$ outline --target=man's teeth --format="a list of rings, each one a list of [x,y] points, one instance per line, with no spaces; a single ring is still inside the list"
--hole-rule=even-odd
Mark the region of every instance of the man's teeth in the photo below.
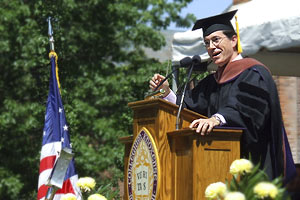
[[[213,56],[217,56],[222,52],[216,52],[218,53],[214,53]]]

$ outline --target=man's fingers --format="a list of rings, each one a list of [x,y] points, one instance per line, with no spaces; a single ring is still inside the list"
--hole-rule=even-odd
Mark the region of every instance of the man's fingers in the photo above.
[[[152,81],[155,83],[157,83],[159,81],[158,78],[158,74],[156,74],[152,77]]]
[[[161,80],[160,75],[159,74],[155,74],[149,82],[149,85],[152,90],[154,90],[159,84]]]
[[[201,120],[200,119],[197,127],[196,130],[197,133],[201,133],[201,136],[203,131],[206,127],[205,126],[205,122]]]
[[[189,128],[194,128],[196,124],[198,124],[200,120],[198,119],[196,120],[195,120],[190,124]]]
[[[189,128],[196,128],[196,132],[202,134],[200,135],[205,135],[211,132],[215,125],[214,122],[209,119],[198,119],[196,120],[195,120],[190,124]]]
[[[150,80],[149,83],[150,88],[153,89],[157,86],[153,80]]]
[[[208,127],[209,129],[209,124],[206,122],[204,122],[201,129],[201,135],[205,135],[207,132]]]
[[[164,78],[165,77],[159,74],[154,74],[154,75],[149,82],[149,87],[153,90],[155,89]]]
[[[210,125],[208,129],[207,128],[207,133],[210,133],[214,127],[213,125]]]
[[[159,74],[154,74],[153,78],[152,79],[155,83],[158,82],[159,82],[165,78],[165,77]]]

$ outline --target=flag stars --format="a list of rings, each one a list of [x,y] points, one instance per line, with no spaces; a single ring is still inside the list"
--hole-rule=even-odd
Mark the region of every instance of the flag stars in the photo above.
[[[68,131],[68,126],[66,125],[64,125],[63,129],[65,130],[63,131]]]
[[[47,135],[46,134],[46,131],[43,131],[43,136]]]
[[[64,142],[64,138],[62,136],[61,141],[63,144]]]
[[[62,108],[59,107],[59,113],[62,113]]]

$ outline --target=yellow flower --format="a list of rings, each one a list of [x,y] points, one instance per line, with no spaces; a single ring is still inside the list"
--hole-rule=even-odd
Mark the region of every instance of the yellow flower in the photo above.
[[[94,195],[90,195],[88,198],[88,200],[107,200],[103,195],[97,194],[92,194]]]
[[[239,192],[230,192],[228,193],[227,193],[224,200],[246,200],[245,195],[243,193]]]
[[[95,187],[96,183],[94,179],[90,177],[83,177],[85,178],[80,178],[77,182],[77,184],[76,182],[77,186],[81,188],[84,192],[91,191],[91,189],[93,189]]]
[[[253,167],[253,165],[249,160],[245,159],[241,159],[237,160],[233,161],[233,162],[230,167],[230,173],[233,175],[246,173],[250,173]]]
[[[271,197],[273,199],[277,196],[278,192],[278,188],[273,184],[268,182],[260,182],[262,183],[258,183],[254,188],[254,192],[258,197],[262,199],[267,197]]]
[[[66,193],[68,194],[63,195],[61,199],[62,200],[77,200],[76,196],[75,195],[71,193]]]
[[[208,199],[214,199],[218,197],[223,197],[225,194],[227,190],[227,188],[225,184],[221,182],[216,182],[218,183],[213,183],[208,186],[205,191],[205,197]]]

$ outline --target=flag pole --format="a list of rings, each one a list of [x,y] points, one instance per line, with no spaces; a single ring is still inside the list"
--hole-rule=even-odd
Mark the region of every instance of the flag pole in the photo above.
[[[54,56],[50,53],[52,52],[56,52],[54,50],[54,44],[53,31],[51,23],[51,17],[49,16],[47,20],[48,22],[48,32],[50,48],[50,52],[49,57]],[[50,186],[47,191],[45,198],[45,200],[51,200],[53,199],[56,192],[59,188],[53,185],[48,184],[48,186]]]
[[[72,193],[76,195],[77,199],[81,200],[81,193],[76,184],[78,177],[75,167],[71,145],[68,131],[68,127],[59,89],[60,87],[58,76],[58,67],[57,63],[58,57],[54,50],[54,44],[53,31],[51,23],[51,17],[47,17],[48,27],[48,32],[50,48],[49,56],[51,65],[51,70],[49,84],[49,90],[46,109],[45,122],[43,132],[43,138],[40,162],[40,167],[38,188],[38,192],[37,196],[38,200],[42,199],[47,200],[59,199],[64,195],[68,193]],[[46,146],[47,144],[47,148],[43,148]]]
[[[51,17],[48,17],[47,22],[48,20],[48,31],[49,41],[50,47],[50,51],[54,51],[54,44],[53,31],[51,23]]]

